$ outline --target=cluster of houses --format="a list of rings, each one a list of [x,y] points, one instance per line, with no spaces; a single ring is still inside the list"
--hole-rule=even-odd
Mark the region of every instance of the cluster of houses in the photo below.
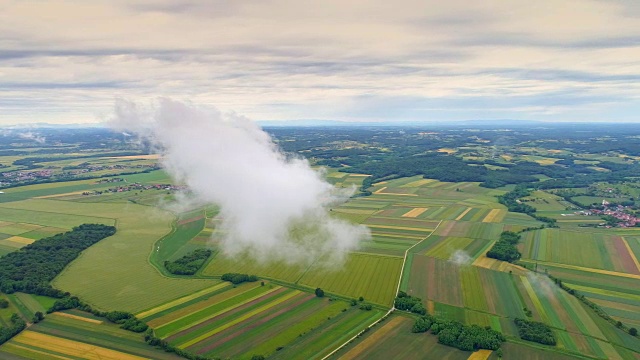
[[[101,179],[96,182],[98,184],[107,183],[111,183],[122,182],[126,181],[125,179],[117,177],[113,177],[115,178],[109,178]]]
[[[150,168],[155,169],[159,169],[159,165],[155,164],[152,165],[150,164],[124,165],[120,164],[115,164],[111,165],[87,165],[80,169],[71,170],[67,173],[74,175],[78,175],[86,173],[107,170],[114,170],[133,169]]]
[[[612,208],[609,203],[604,199],[602,203],[603,207],[602,209],[592,209],[576,212],[577,215],[592,216],[611,216],[619,220],[618,227],[633,227],[640,223],[640,219],[633,215],[627,212],[628,209],[629,208],[621,205],[617,205]]]
[[[185,186],[179,186],[168,184],[147,184],[134,183],[126,185],[111,188],[104,190],[99,190],[88,192],[84,192],[81,194],[86,196],[93,195],[98,195],[106,193],[118,193],[134,191],[155,190],[176,191],[185,189]],[[124,181],[121,178],[120,181]]]
[[[38,179],[47,178],[51,177],[53,174],[53,170],[39,170],[35,171],[20,171],[6,172],[1,174],[3,178],[3,182],[10,183],[25,181],[29,181]]]

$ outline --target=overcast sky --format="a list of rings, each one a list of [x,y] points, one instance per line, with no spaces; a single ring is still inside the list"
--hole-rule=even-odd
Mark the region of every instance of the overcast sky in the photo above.
[[[146,102],[164,96],[236,112],[255,120],[330,119],[350,121],[437,121],[479,119],[518,119],[556,121],[640,121],[640,0],[431,0],[359,1],[349,0],[145,1],[0,1],[0,124],[39,122],[98,122],[111,114],[115,97]]]

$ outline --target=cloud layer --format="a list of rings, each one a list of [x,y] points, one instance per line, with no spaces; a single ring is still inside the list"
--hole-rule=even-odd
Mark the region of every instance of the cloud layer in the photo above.
[[[508,1],[492,0],[474,3],[467,1],[404,0],[379,4],[359,0],[311,2],[278,0],[233,2],[223,1],[176,1],[161,0],[125,1],[0,1],[0,124],[24,121],[95,121],[108,115],[114,96],[145,100],[164,95],[216,105],[224,111],[233,110],[259,120],[314,118],[361,121],[382,120],[436,120],[485,118],[518,118],[552,120],[635,120],[640,106],[640,15],[636,2],[625,0]]]
[[[335,188],[324,180],[321,173],[313,170],[305,159],[289,158],[280,152],[268,135],[248,119],[231,114],[223,114],[214,110],[207,110],[163,98],[155,108],[143,108],[131,102],[119,101],[111,124],[114,128],[134,133],[156,145],[163,153],[162,162],[166,170],[176,181],[186,184],[192,194],[187,201],[219,205],[220,209],[222,250],[231,255],[248,253],[251,257],[262,261],[273,260],[309,264],[317,260],[334,264],[342,263],[348,251],[356,249],[360,241],[368,237],[369,233],[366,227],[347,223],[329,216],[328,208],[336,203],[345,201],[350,194]]]

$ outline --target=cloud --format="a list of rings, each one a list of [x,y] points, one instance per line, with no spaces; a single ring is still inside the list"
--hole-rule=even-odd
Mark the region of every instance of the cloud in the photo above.
[[[458,249],[450,256],[449,261],[459,266],[467,266],[471,264],[473,260],[474,259],[470,257],[468,253],[462,250]]]
[[[18,133],[18,136],[23,139],[30,140],[32,140],[40,144],[44,144],[46,140],[46,138],[32,132],[25,132],[23,133]]]
[[[463,112],[466,118],[522,117],[549,120],[596,120],[610,112],[614,119],[628,119],[640,108],[638,76],[640,67],[640,15],[633,1],[566,0],[514,1],[487,0],[482,2],[402,0],[398,2],[373,4],[359,0],[310,3],[283,0],[228,2],[142,0],[133,1],[40,1],[35,12],[32,4],[18,1],[3,1],[0,16],[0,96],[21,99],[19,104],[0,106],[0,123],[27,121],[95,121],[99,114],[108,113],[114,97],[120,96],[142,101],[161,96],[216,104],[223,111],[239,111],[256,119],[329,118],[351,120],[454,120]],[[601,100],[574,108],[553,104],[543,111],[525,101],[556,92],[582,97],[587,90],[592,98],[606,98],[606,108]],[[453,111],[414,111],[402,107],[417,98],[423,103],[453,103]],[[353,105],[366,96],[386,99],[385,114],[375,117],[374,112]],[[505,100],[491,112],[472,106],[476,103],[493,102],[499,98]]]
[[[287,262],[309,264],[318,260],[330,264],[341,264],[348,252],[357,248],[360,241],[370,236],[366,227],[352,224],[330,217],[328,208],[346,200],[350,194],[335,188],[324,180],[321,173],[312,169],[306,160],[282,154],[270,137],[253,122],[237,114],[225,114],[210,108],[206,109],[189,104],[162,98],[156,107],[146,108],[134,103],[121,100],[117,102],[111,125],[118,130],[133,133],[148,140],[162,152],[162,164],[175,181],[187,185],[191,194],[179,199],[184,203],[217,204],[220,208],[221,231],[224,235],[221,242],[222,250],[229,255],[247,254],[260,261],[279,260]]]

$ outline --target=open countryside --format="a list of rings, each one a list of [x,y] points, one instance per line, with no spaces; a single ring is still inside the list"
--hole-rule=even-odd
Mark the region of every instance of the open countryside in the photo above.
[[[327,209],[331,217],[367,227],[372,235],[348,253],[343,264],[333,267],[322,261],[300,264],[283,260],[253,261],[250,254],[228,255],[221,242],[227,233],[219,206],[212,204],[177,210],[169,206],[184,184],[174,184],[167,173],[151,164],[132,174],[98,174],[94,178],[5,187],[0,204],[0,249],[3,255],[29,251],[29,245],[88,223],[116,226],[116,233],[90,246],[54,277],[50,285],[81,300],[68,306],[69,297],[59,298],[32,293],[3,291],[7,306],[0,309],[0,326],[9,329],[16,325],[15,314],[26,326],[0,346],[0,357],[10,359],[78,358],[95,359],[227,359],[250,359],[260,357],[279,359],[365,359],[424,354],[425,358],[460,359],[637,359],[640,355],[640,341],[632,331],[640,326],[640,266],[640,231],[604,217],[580,214],[596,205],[577,205],[586,191],[599,195],[600,187],[535,189],[522,197],[515,183],[494,187],[480,181],[447,181],[416,174],[393,176],[366,174],[367,169],[325,168],[324,177],[337,188],[357,188],[356,195]],[[477,326],[501,333],[505,340],[498,349],[459,350],[443,343],[442,334],[415,332],[415,323],[421,318],[420,307],[430,316],[464,326]],[[543,324],[553,335],[555,345],[545,345],[523,339],[515,318]],[[512,247],[521,255],[514,261],[502,261],[489,255],[504,234],[517,234],[518,242]],[[126,161],[158,161],[157,157],[94,156],[92,164]],[[610,203],[638,196],[628,180],[617,198],[608,191]],[[397,304],[402,293],[422,304],[412,310],[400,310]],[[193,272],[175,274],[171,269],[185,269],[195,263]],[[536,212],[521,211],[512,204],[532,206]],[[615,205],[633,214],[635,204]],[[197,250],[211,250],[199,261]],[[508,200],[517,193],[517,202]]]

